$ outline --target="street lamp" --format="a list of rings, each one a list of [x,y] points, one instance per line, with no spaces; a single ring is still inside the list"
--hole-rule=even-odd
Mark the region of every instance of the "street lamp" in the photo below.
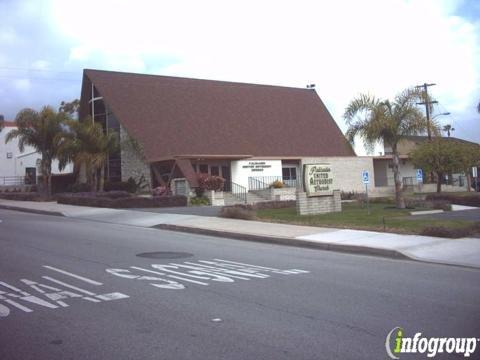
[[[446,116],[452,114],[449,112],[443,112],[445,113],[441,113],[436,115],[432,117],[432,120],[436,118],[437,117],[442,116]]]

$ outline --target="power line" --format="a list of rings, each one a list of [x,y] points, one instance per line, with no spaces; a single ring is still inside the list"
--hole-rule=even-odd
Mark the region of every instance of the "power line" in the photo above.
[[[426,110],[427,126],[427,131],[428,139],[431,140],[430,118],[430,108],[431,104],[435,104],[439,102],[435,101],[431,101],[428,95],[428,87],[436,85],[437,84],[432,83],[432,84],[423,83],[425,84],[416,86],[417,90],[419,88],[423,88],[424,93],[424,101],[422,102],[417,103],[417,105],[425,105]]]

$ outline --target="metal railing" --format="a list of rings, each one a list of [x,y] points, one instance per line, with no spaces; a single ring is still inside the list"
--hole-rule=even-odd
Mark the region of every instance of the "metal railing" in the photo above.
[[[26,185],[35,184],[35,180],[29,181],[30,179],[26,177],[22,176],[3,176],[5,177],[0,177],[0,186],[9,186],[22,185]]]
[[[231,192],[232,195],[238,199],[246,204],[247,202],[247,189],[244,187],[240,185],[233,182],[230,182]]]
[[[301,187],[301,179],[297,177],[296,179],[285,179],[281,176],[265,176],[261,177],[249,177],[248,180],[249,186],[249,190],[261,190],[270,188],[275,181],[279,181],[283,183],[284,187],[293,188]]]

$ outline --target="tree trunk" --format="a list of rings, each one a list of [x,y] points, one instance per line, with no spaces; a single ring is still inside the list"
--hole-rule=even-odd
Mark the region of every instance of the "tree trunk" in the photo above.
[[[46,194],[47,197],[51,197],[52,193],[51,180],[51,163],[52,163],[51,159],[42,154],[41,167],[44,186],[44,190]]]
[[[104,191],[105,170],[105,166],[102,166],[99,180],[99,191]]]
[[[396,207],[402,209],[406,207],[403,195],[402,182],[400,176],[399,165],[400,161],[398,152],[396,144],[392,145],[393,161],[393,168],[395,188]]]
[[[470,192],[471,190],[471,182],[472,184],[471,179],[470,173],[468,170],[464,173],[466,174],[467,186],[467,191]]]
[[[88,178],[88,171],[87,164],[84,162],[82,162],[79,167],[78,170],[77,184],[84,183],[88,183],[89,179]]]
[[[441,187],[442,183],[443,173],[438,173],[437,171],[437,193],[440,193],[441,191]]]

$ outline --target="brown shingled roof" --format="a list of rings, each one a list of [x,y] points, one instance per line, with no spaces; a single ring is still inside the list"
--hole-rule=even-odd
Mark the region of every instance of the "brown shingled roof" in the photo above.
[[[80,116],[88,113],[88,104],[91,82],[128,132],[142,144],[148,161],[190,154],[214,155],[246,155],[266,157],[351,156],[355,155],[339,128],[314,90],[295,88],[148,75],[93,70],[84,70]]]

